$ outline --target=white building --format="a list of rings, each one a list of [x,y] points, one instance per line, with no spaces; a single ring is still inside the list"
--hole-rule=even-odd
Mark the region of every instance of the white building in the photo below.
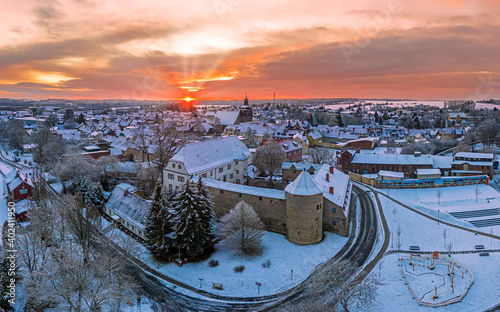
[[[179,190],[186,180],[194,176],[198,176],[215,180],[239,184],[244,184],[248,166],[249,157],[251,154],[246,146],[235,136],[227,137],[188,144],[182,147],[170,160],[164,170],[164,187],[166,188]]]

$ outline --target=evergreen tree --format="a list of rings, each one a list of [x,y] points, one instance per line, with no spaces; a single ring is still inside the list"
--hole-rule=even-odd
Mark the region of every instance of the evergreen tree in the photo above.
[[[79,124],[83,124],[87,121],[86,120],[84,116],[82,112],[78,117],[77,119],[77,123]]]
[[[337,123],[339,127],[343,127],[344,126],[340,112],[338,113],[336,119],[337,117]]]
[[[174,238],[175,242],[188,257],[195,257],[201,255],[211,242],[213,237],[212,225],[213,215],[212,210],[208,207],[205,199],[201,200],[207,193],[203,191],[199,193],[196,186],[189,179],[184,185],[182,190],[178,195],[176,199],[176,205],[174,209]],[[202,184],[200,189],[203,189]]]
[[[213,203],[210,195],[207,189],[203,183],[201,177],[196,184],[197,195],[199,202],[199,208],[201,219],[202,224],[203,222],[203,228],[208,229],[206,230],[210,232],[206,234],[213,235],[212,227],[213,229],[215,219],[215,215],[213,209],[214,204]]]
[[[153,253],[162,255],[168,252],[170,245],[167,235],[172,232],[170,223],[172,204],[175,196],[171,191],[167,192],[163,192],[160,183],[155,188],[149,212],[146,221],[146,238],[148,247]]]
[[[83,178],[78,181],[76,191],[82,194],[84,202],[90,204],[100,207],[105,204],[105,197],[104,192],[102,186],[99,182],[94,182],[87,178]]]

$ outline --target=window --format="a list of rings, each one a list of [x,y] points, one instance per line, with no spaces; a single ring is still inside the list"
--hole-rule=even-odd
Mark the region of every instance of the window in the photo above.
[[[236,160],[235,163],[235,165],[238,165],[238,160]]]
[[[182,166],[180,165],[178,165],[178,169],[182,169]]]
[[[230,179],[233,179],[234,175],[232,172],[230,175]]]
[[[322,205],[323,204],[317,204],[317,210],[320,210]]]
[[[223,171],[223,167],[219,168],[219,173],[222,173]]]
[[[173,180],[174,178],[174,174],[170,174],[169,172],[168,176],[168,180],[169,179]]]
[[[231,164],[229,164],[228,166],[227,164],[227,169],[230,170],[231,168]]]
[[[333,219],[331,223],[334,227],[336,225],[336,221],[334,220]]]
[[[177,192],[180,188],[179,186],[176,186],[176,187]]]
[[[220,190],[220,192],[219,190],[220,194],[224,194],[224,190]]]
[[[259,200],[262,201],[262,197],[259,197]]]
[[[336,213],[336,208],[332,208],[332,213]]]
[[[173,162],[172,167],[172,168],[176,168],[176,166]]]
[[[239,170],[236,170],[236,174],[239,174]]]
[[[27,194],[28,190],[26,189],[21,189],[20,192],[20,194]]]
[[[203,174],[202,175],[203,178],[207,178],[207,173],[205,173]]]
[[[242,194],[240,193],[238,195],[240,199],[242,196]]]
[[[213,171],[210,171],[210,176],[213,176]]]
[[[180,176],[178,176],[178,181],[180,182],[184,182],[184,177]]]
[[[169,189],[172,189],[173,188],[172,184],[169,184]]]

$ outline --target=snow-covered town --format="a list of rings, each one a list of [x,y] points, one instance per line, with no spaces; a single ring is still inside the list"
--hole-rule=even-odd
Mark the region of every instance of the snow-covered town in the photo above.
[[[193,106],[182,112],[158,103],[142,107],[80,110],[81,103],[36,106],[22,111],[1,111],[2,141],[0,167],[3,196],[1,208],[5,286],[10,266],[9,253],[15,251],[15,311],[30,309],[66,310],[76,303],[87,308],[93,304],[106,311],[115,309],[165,311],[188,305],[204,311],[226,311],[244,308],[290,310],[339,308],[351,311],[393,311],[404,305],[407,311],[426,310],[430,307],[454,311],[492,310],[498,305],[500,238],[500,202],[497,145],[500,129],[496,107],[473,108],[475,119],[454,120],[465,102],[442,102],[442,107],[382,105],[360,101],[335,110],[317,105],[254,103],[247,98],[230,106]],[[431,120],[437,114],[448,116],[426,129],[385,124],[385,120]],[[319,114],[333,115],[325,124],[315,117]],[[6,286],[3,297],[8,304],[10,294]],[[76,282],[86,286],[79,290],[73,288]],[[85,275],[64,273],[69,269]],[[363,124],[349,124],[359,118]],[[299,299],[287,299],[302,293]]]
[[[500,312],[500,28],[500,0],[365,0],[361,1],[233,0],[27,0],[1,2],[0,22],[0,312],[466,312]]]

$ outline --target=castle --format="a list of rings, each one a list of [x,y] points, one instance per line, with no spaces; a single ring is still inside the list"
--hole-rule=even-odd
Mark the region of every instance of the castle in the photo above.
[[[301,171],[297,178],[282,190],[262,188],[230,183],[206,178],[201,179],[210,191],[214,204],[214,210],[217,215],[221,216],[229,212],[238,202],[243,200],[251,205],[266,226],[266,230],[286,235],[287,239],[294,243],[304,245],[316,243],[322,240],[324,230],[343,236],[348,236],[348,227],[349,207],[352,189],[352,184],[347,175],[328,165],[323,165],[312,177],[307,170]],[[196,181],[199,177],[191,178]]]

